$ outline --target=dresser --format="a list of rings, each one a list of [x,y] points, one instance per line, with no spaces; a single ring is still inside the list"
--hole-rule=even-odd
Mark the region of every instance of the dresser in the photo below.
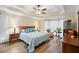
[[[67,36],[66,34],[62,43],[62,49],[63,53],[79,53],[79,37],[77,36],[78,37],[74,37],[68,34]]]
[[[9,41],[10,43],[16,41],[20,40],[19,39],[19,33],[13,33],[9,35]]]

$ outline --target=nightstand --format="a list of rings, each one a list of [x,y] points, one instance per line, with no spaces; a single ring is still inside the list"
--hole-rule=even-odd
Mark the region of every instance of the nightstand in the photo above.
[[[48,35],[50,40],[52,37],[52,40],[54,36],[53,32],[49,32]]]
[[[9,42],[12,42],[20,40],[19,39],[19,33],[12,33],[14,34],[10,34],[9,37]]]

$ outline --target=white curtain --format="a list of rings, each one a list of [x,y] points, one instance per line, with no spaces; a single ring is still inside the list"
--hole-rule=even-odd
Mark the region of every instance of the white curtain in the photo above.
[[[50,31],[52,32],[56,31],[57,28],[61,28],[61,33],[62,31],[61,35],[63,38],[63,20],[52,20],[50,21],[45,21],[44,24],[44,31],[46,31],[48,29],[52,30]]]

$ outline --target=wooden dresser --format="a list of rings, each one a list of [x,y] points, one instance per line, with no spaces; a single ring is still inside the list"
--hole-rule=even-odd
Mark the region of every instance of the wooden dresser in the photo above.
[[[13,42],[18,40],[19,38],[19,33],[12,33],[14,34],[10,34],[9,37],[9,42]]]
[[[79,37],[78,36],[76,37],[71,37],[71,35],[67,34],[65,34],[64,39],[62,43],[62,47],[63,53],[79,53]]]

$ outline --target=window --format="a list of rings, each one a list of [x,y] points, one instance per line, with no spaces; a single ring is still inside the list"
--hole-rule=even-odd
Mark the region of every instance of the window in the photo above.
[[[45,21],[44,24],[44,31],[46,32],[47,29],[50,29],[51,32],[54,32],[58,29],[56,28],[61,28],[61,32],[62,32],[61,36],[63,37],[63,20],[52,20],[50,21]]]

